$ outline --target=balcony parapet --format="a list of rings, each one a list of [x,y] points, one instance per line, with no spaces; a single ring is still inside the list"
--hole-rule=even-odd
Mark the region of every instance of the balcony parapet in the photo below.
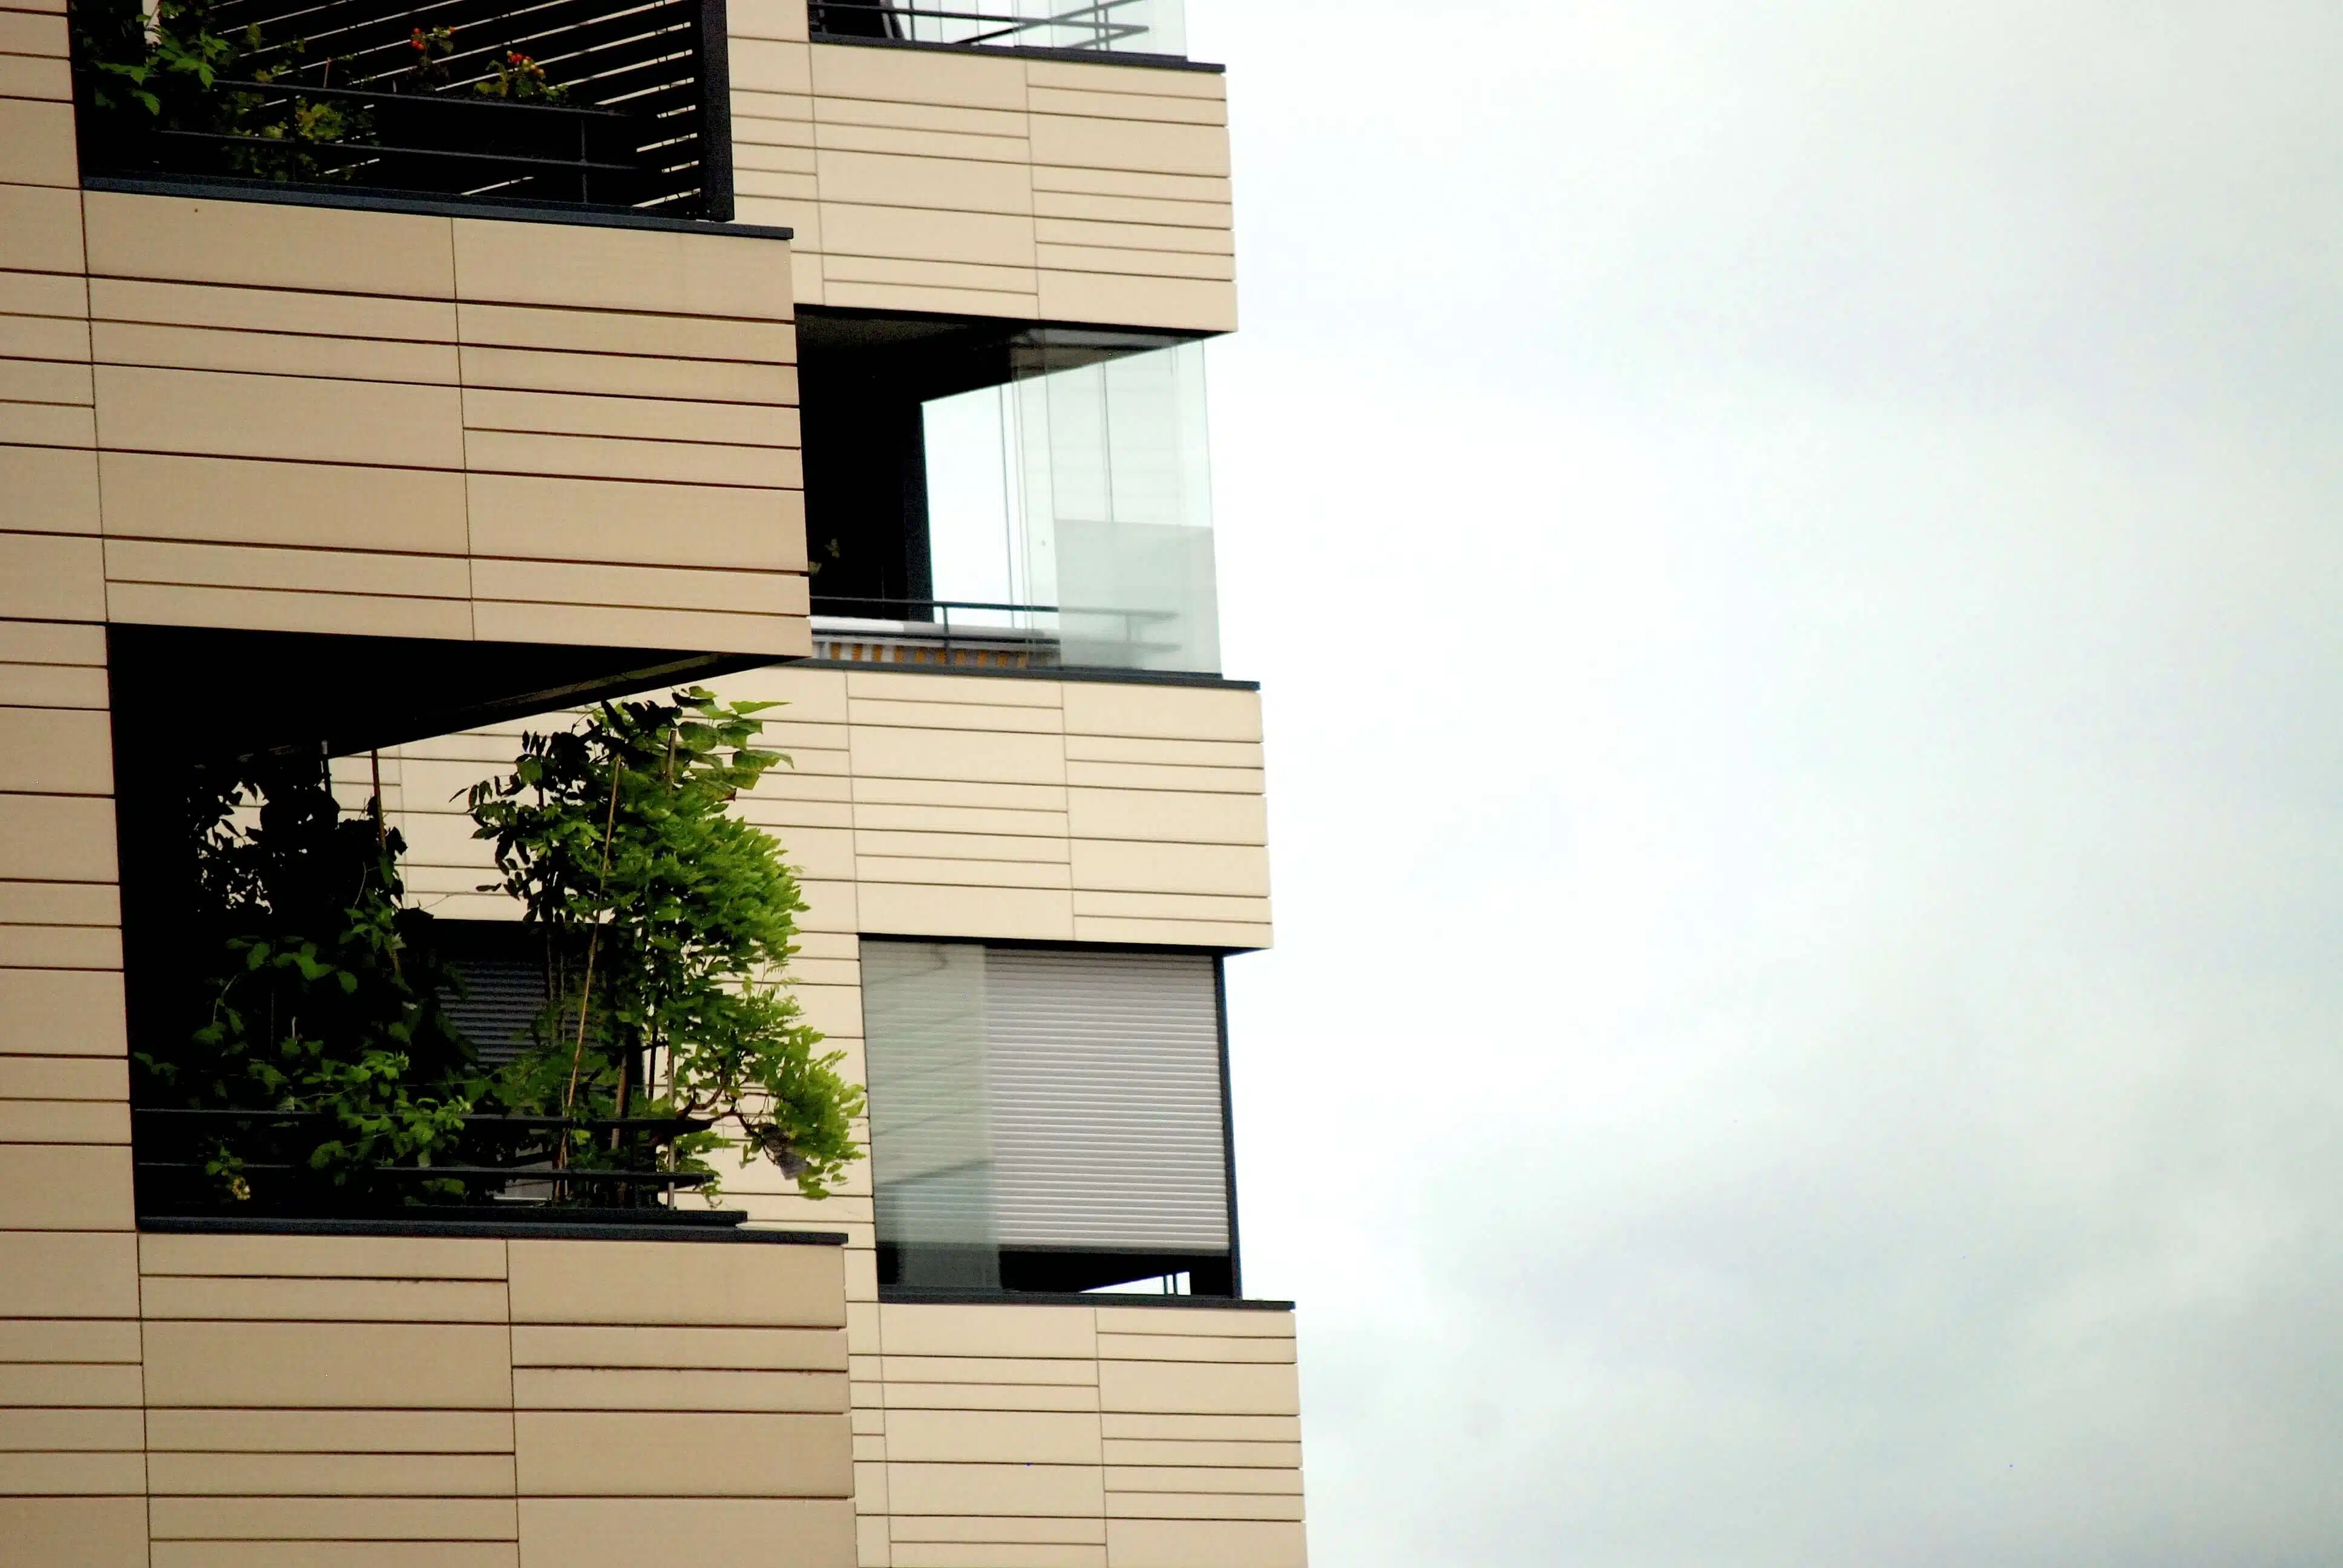
[[[649,216],[495,211],[410,197],[250,190],[171,195],[134,187],[86,189],[56,247],[86,331],[72,396],[30,445],[2,452],[35,497],[55,497],[47,531],[102,539],[103,619],[140,625],[789,657],[808,653],[794,313],[786,233]]]
[[[436,1218],[246,1217],[214,1215],[142,1215],[137,1221],[142,1233],[179,1235],[669,1242],[734,1242],[839,1248],[846,1239],[840,1233],[746,1225],[746,1211],[673,1211],[667,1223],[646,1223],[641,1211],[572,1211],[566,1219],[505,1217],[458,1219]]]

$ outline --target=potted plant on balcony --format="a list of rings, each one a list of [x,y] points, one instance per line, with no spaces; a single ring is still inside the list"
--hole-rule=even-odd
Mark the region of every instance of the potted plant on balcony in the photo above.
[[[731,809],[782,756],[753,748],[767,704],[729,704],[696,687],[663,701],[604,702],[569,732],[528,735],[511,774],[477,785],[468,796],[477,837],[492,841],[501,880],[491,886],[516,897],[541,944],[548,995],[524,1053],[499,1082],[500,1098],[517,1111],[560,1119],[554,1162],[566,1171],[644,1168],[713,1172],[707,1157],[723,1144],[773,1161],[806,1196],[824,1197],[858,1152],[850,1129],[864,1095],[836,1072],[843,1053],[824,1051],[786,983],[802,900],[778,843]]]
[[[378,797],[364,817],[346,814],[333,793],[321,756],[262,756],[193,774],[172,876],[179,887],[173,949],[180,983],[166,988],[166,1026],[133,1054],[134,1101],[140,1111],[142,1207],[166,1211],[249,1206],[283,1211],[343,1211],[465,1198],[468,1183],[452,1171],[469,1114],[488,1090],[470,1049],[443,1011],[453,981],[434,955],[430,915],[406,905],[398,863],[404,843],[381,818]]]

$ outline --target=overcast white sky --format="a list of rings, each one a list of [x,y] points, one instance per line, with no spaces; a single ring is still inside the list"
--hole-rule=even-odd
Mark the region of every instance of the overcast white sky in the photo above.
[[[1193,53],[1231,63],[1244,330],[1212,351],[1228,668],[1266,689],[1279,949],[1230,965],[1248,1286],[1301,1301],[1312,1559],[1317,1565],[2289,1564],[2343,1561],[2343,12],[2330,4],[1729,4],[1189,0]]]

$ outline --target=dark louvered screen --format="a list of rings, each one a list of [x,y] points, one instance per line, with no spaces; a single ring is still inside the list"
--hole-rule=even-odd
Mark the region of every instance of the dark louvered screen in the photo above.
[[[530,1028],[547,1004],[542,961],[531,956],[480,956],[457,960],[453,965],[462,983],[462,994],[447,998],[447,1013],[460,1031],[476,1045],[482,1063],[499,1067],[516,1059],[527,1045]]]
[[[460,985],[460,991],[443,992],[443,1005],[457,1029],[478,1048],[483,1064],[498,1068],[516,1059],[527,1045],[530,1029],[546,1005],[545,961],[540,929],[516,921],[488,921],[443,919],[435,923],[436,942]]]
[[[158,113],[127,101],[120,77],[98,64],[136,53],[135,24],[119,14],[124,0],[75,0],[85,172],[100,175],[262,181],[322,188],[646,211],[668,216],[729,219],[732,209],[724,0],[556,0],[528,6],[500,0],[212,0],[178,19],[183,33],[199,25],[234,48],[219,85],[199,94],[189,80],[169,82]],[[110,111],[96,107],[100,92],[115,100]]]

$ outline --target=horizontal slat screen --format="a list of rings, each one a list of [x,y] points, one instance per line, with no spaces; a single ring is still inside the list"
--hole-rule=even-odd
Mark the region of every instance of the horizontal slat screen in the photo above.
[[[1208,955],[1155,955],[1003,949],[986,953],[986,1020],[1000,1234],[1004,1246],[1159,1247],[1175,1250],[1223,1250],[1228,1242],[1218,1017],[1212,959]]]
[[[655,211],[723,220],[732,216],[727,28],[718,0],[220,0],[206,14],[208,29],[244,46],[226,72],[256,106],[255,125],[330,107],[347,128],[317,142],[262,131],[157,128],[116,116],[106,126],[85,126],[87,172],[253,179]],[[495,94],[500,66],[528,59],[563,95],[558,104]],[[428,50],[416,40],[445,38]]]
[[[1216,970],[1210,955],[1163,955],[866,940],[861,951],[879,1232],[883,1242],[991,1244],[1008,1248],[1225,1251],[1229,1243]]]
[[[499,1067],[517,1059],[527,1044],[530,1028],[547,1003],[543,960],[530,955],[468,956],[456,960],[452,966],[462,982],[463,995],[446,998],[446,1012],[458,1030],[478,1047],[482,1063]]]

